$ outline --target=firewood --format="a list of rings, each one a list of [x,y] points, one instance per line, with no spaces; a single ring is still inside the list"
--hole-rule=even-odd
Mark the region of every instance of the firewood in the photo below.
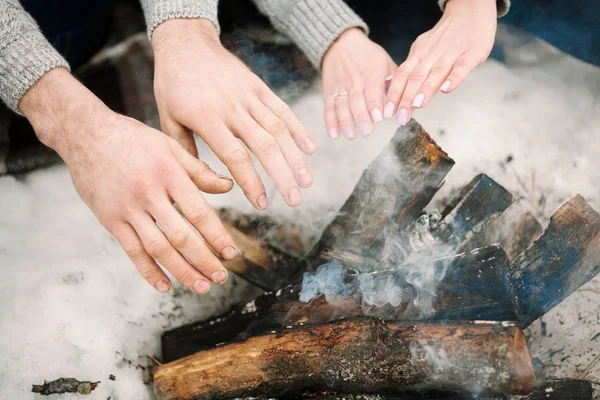
[[[523,332],[512,322],[482,322],[447,324],[399,322],[368,318],[358,318],[302,327],[294,327],[204,351],[171,363],[157,367],[154,377],[154,389],[158,400],[185,400],[224,399],[252,396],[264,396],[273,397],[299,395],[307,391],[322,390],[345,393],[392,393],[425,387],[435,389],[480,390],[499,393],[528,394],[535,384],[535,376]]]
[[[471,237],[465,244],[461,246],[460,251],[468,251],[476,248],[495,243],[499,243],[505,249],[510,260],[512,260],[524,251],[543,233],[543,229],[541,225],[533,215],[527,209],[523,201],[516,201],[505,211],[497,218],[485,226],[483,230]]]
[[[593,400],[593,390],[591,382],[583,380],[550,380],[552,381],[544,382],[536,387],[530,395],[526,396],[523,400]]]
[[[526,327],[550,310],[600,272],[600,215],[578,194],[565,204],[552,216],[548,227],[539,239],[511,263],[510,272],[507,277],[509,286],[517,303],[517,315],[522,327]]]
[[[390,232],[400,231],[414,221],[421,211],[429,202],[442,183],[444,178],[454,164],[453,160],[442,150],[436,144],[416,121],[412,120],[407,126],[398,129],[390,142],[363,173],[359,181],[341,209],[338,215],[324,231],[320,239],[311,252],[313,260],[311,265],[314,270],[322,263],[321,254],[329,250],[346,251],[374,259],[379,259],[387,236]]]
[[[415,306],[415,290],[409,284],[404,285],[402,302],[395,307],[388,304],[378,307],[363,308],[363,298],[354,294],[336,297],[335,305],[328,303],[323,295],[307,303],[299,301],[301,285],[290,286],[276,292],[265,293],[244,306],[210,319],[165,332],[162,337],[163,360],[169,362],[189,355],[198,351],[212,348],[216,345],[267,333],[285,326],[324,322],[346,317],[369,315],[395,319],[452,321],[481,319],[498,321],[515,319],[513,303],[503,284],[508,262],[505,252],[498,246],[489,246],[466,254],[444,258],[436,261],[440,267],[447,267],[446,273],[435,289],[435,296],[430,299],[429,309],[424,311],[424,306]],[[370,274],[376,279],[391,279],[402,282],[405,278],[400,271],[384,271]]]

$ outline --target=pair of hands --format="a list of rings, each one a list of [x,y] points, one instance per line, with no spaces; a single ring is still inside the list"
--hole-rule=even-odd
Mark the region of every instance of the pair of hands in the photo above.
[[[405,125],[411,118],[415,110],[424,107],[438,91],[449,93],[456,89],[474,69],[486,60],[492,49],[497,26],[496,0],[448,0],[441,20],[431,29],[419,36],[413,44],[406,60],[398,68],[384,49],[368,39],[361,29],[356,28],[345,31],[326,53],[323,62],[323,95],[327,132],[333,140],[342,135],[351,140],[359,135],[366,136],[371,134],[375,124],[396,115],[398,125]],[[348,95],[334,97],[335,92]]]
[[[77,191],[102,224],[119,242],[145,279],[160,292],[167,292],[172,284],[157,262],[163,265],[181,283],[198,293],[207,293],[212,284],[223,284],[228,273],[210,247],[226,261],[238,257],[238,252],[232,239],[214,211],[199,192],[224,193],[232,189],[233,181],[217,174],[198,158],[193,133],[198,134],[224,163],[251,203],[261,211],[269,204],[264,186],[253,165],[246,147],[257,156],[288,205],[297,206],[303,201],[300,189],[311,186],[312,177],[303,155],[315,153],[315,143],[287,105],[240,61],[220,45],[213,23],[202,20],[169,20],[155,29],[153,36],[155,59],[155,91],[163,133],[127,117],[113,113],[65,70],[53,69],[30,89],[18,105],[32,124],[41,141],[58,152],[69,168]],[[491,30],[486,24],[493,22],[495,31],[495,8],[491,20],[477,21],[485,12],[458,6],[475,0],[450,0],[447,10],[439,24],[417,40],[407,61],[398,68],[382,48],[369,40],[361,30],[347,30],[329,49],[323,61],[323,76],[326,125],[331,138],[339,137],[341,130],[348,139],[356,137],[356,127],[364,137],[371,133],[374,124],[398,111],[399,123],[403,107],[412,112],[415,94],[420,89],[425,96],[424,105],[437,89],[437,82],[444,79],[452,82],[447,92],[457,87],[468,72],[487,57],[491,44],[474,43],[470,29]],[[386,76],[394,74],[385,104],[394,103],[394,108],[383,106]],[[348,95],[334,101],[331,93],[348,91]],[[433,60],[446,62],[443,70]],[[443,72],[452,68],[455,72],[450,76]],[[178,205],[185,219],[172,206]]]

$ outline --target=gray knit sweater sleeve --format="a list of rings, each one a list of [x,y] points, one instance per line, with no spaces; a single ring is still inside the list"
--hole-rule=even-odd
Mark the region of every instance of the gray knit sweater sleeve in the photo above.
[[[498,18],[502,17],[507,14],[510,7],[510,0],[497,0],[496,2],[497,8],[497,12]],[[439,5],[443,12],[446,2],[450,0],[438,0]]]
[[[342,0],[254,0],[259,9],[269,17],[274,27],[291,38],[307,56],[312,63],[317,69],[321,68],[322,59],[325,53],[338,36],[346,30],[353,27],[359,27],[368,33],[368,28],[364,21]]]
[[[27,90],[32,86],[47,72],[56,67],[69,68],[68,64],[60,54],[50,45],[41,32],[33,18],[23,9],[18,0],[0,0],[0,99],[14,111],[18,112],[18,103]]]
[[[170,19],[183,19],[200,18],[207,19],[213,22],[219,32],[218,15],[217,11],[218,7],[218,0],[141,0],[141,4],[145,15],[148,35],[150,39],[155,28],[163,22]]]

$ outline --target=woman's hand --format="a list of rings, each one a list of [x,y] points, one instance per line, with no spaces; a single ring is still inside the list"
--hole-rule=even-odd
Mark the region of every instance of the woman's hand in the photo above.
[[[372,133],[373,125],[383,120],[383,101],[385,94],[385,79],[395,70],[396,65],[384,49],[370,40],[360,28],[353,28],[346,31],[333,43],[324,56],[322,72],[325,119],[328,134],[333,139],[339,138],[341,130],[347,139],[353,139],[356,135],[356,127],[362,136],[367,136]]]
[[[157,260],[183,284],[198,293],[207,293],[212,283],[220,284],[227,280],[227,271],[210,249],[208,244],[225,259],[235,259],[237,252],[233,240],[199,190],[209,193],[225,193],[233,187],[233,181],[216,175],[205,163],[192,156],[175,141],[162,133],[130,118],[114,113],[65,70],[56,68],[48,73],[28,91],[20,102],[19,107],[32,124],[41,141],[58,152],[69,168],[77,191],[102,224],[119,242],[144,278],[161,293],[170,289],[170,280],[157,264]],[[174,207],[173,202],[177,203],[189,224]]]
[[[415,108],[423,108],[438,90],[448,93],[454,90],[464,81],[468,74],[485,61],[492,50],[497,26],[496,0],[448,0],[442,19],[432,29],[419,36],[413,44],[405,62],[401,64],[395,72],[386,99],[384,118],[391,118],[397,111],[397,123],[404,126],[410,119]]]
[[[198,19],[175,19],[164,22],[153,32],[153,45],[155,57],[155,92],[163,131],[176,140],[195,157],[197,153],[192,131],[201,137],[227,167],[244,192],[249,201],[259,210],[267,209],[268,201],[264,186],[254,167],[248,152],[239,139],[257,156],[288,205],[297,206],[302,202],[302,196],[298,186],[305,188],[312,184],[312,176],[302,153],[311,154],[316,150],[315,143],[287,105],[268,88],[265,83],[220,44],[215,27],[210,21]]]

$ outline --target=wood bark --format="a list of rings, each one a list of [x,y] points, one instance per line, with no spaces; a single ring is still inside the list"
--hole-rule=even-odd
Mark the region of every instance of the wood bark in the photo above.
[[[600,215],[578,194],[576,197],[566,203],[552,216],[548,227],[539,239],[511,263],[510,272],[507,276],[507,285],[511,290],[517,306],[517,315],[522,327],[526,327],[550,310],[600,272]]]
[[[320,239],[311,252],[311,268],[316,269],[322,262],[321,255],[329,250],[346,251],[366,257],[376,259],[380,258],[386,238],[390,232],[401,231],[416,219],[421,211],[429,202],[454,164],[453,160],[442,150],[436,144],[416,121],[412,120],[409,124],[397,130],[395,135],[381,153],[367,168],[337,216],[324,231]]]
[[[318,390],[346,393],[392,393],[427,387],[431,389],[480,390],[492,392],[514,394],[528,394],[534,386],[535,377],[523,332],[513,323],[496,322],[449,324],[399,322],[369,318],[362,318],[301,327],[294,327],[204,351],[157,368],[154,377],[154,388],[158,400],[188,400],[223,399],[252,396],[285,397]]]
[[[364,315],[371,315],[389,319],[446,321],[472,320],[476,319],[498,321],[515,319],[514,306],[503,283],[508,265],[506,254],[500,246],[489,246],[469,253],[437,260],[439,266],[446,269],[446,273],[435,288],[435,295],[417,308],[414,287],[404,284],[402,302],[395,307],[388,304],[378,307],[364,306],[364,299],[355,293],[344,296],[336,296],[335,302],[328,302],[323,295],[307,303],[299,301],[300,285],[291,286],[278,291],[265,293],[244,306],[219,316],[165,332],[162,337],[163,360],[169,362],[189,355],[201,350],[209,349],[219,344],[247,338],[287,326],[331,321],[336,319]],[[405,282],[406,278],[401,271],[384,271],[371,274],[376,279]]]

